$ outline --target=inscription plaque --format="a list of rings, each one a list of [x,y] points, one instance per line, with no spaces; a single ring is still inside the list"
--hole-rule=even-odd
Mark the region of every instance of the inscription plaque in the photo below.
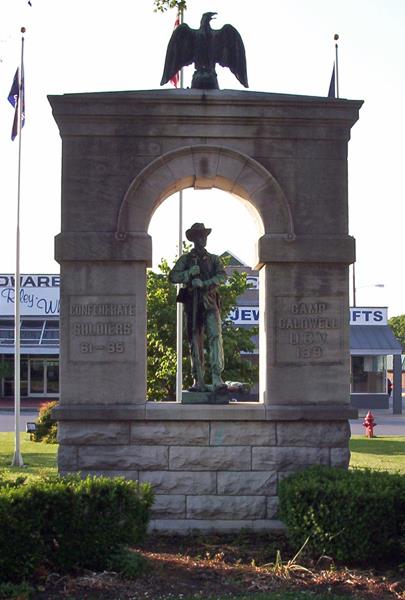
[[[113,296],[70,296],[69,301],[69,360],[83,362],[133,362],[135,358],[135,296],[131,295]]]
[[[341,354],[343,346],[343,311],[341,299],[333,297],[276,297],[276,364],[302,365],[311,364],[341,364]]]

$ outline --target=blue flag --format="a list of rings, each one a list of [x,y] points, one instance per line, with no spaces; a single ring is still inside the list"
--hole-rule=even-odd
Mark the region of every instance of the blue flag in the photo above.
[[[330,82],[328,94],[328,98],[336,98],[335,83],[335,63],[333,66],[332,74]]]
[[[21,82],[19,79],[19,68],[17,68],[12,84],[8,97],[9,101],[15,110],[13,123],[11,135],[12,142],[16,137],[18,133],[19,108],[19,104],[21,101],[21,119],[20,128],[24,127],[25,117],[25,103],[24,80],[24,74],[22,69]]]

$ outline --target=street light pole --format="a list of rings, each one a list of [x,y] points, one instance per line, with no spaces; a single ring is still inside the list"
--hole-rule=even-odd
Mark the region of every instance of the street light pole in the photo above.
[[[381,283],[369,284],[360,286],[356,288],[355,266],[353,262],[352,277],[352,283],[353,303],[353,307],[357,307],[356,300],[356,289],[371,288],[384,288],[385,284]]]

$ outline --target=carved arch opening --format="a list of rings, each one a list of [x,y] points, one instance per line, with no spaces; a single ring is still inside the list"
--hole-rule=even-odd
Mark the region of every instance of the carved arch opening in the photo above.
[[[154,212],[167,197],[185,188],[203,189],[207,190],[216,188],[239,197],[248,202],[260,217],[263,234],[281,235],[290,240],[295,238],[291,208],[281,187],[273,175],[259,163],[247,155],[222,146],[195,145],[183,147],[167,153],[154,160],[137,175],[129,187],[122,201],[117,218],[116,235],[117,239],[124,240],[128,232],[146,232]]]

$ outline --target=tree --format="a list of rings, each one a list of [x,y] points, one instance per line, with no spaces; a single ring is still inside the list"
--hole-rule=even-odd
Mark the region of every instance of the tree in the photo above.
[[[169,9],[176,8],[179,13],[187,9],[187,0],[154,0],[155,12],[164,12]]]
[[[403,315],[392,317],[388,322],[395,336],[400,342],[402,346],[402,350],[405,351],[405,313]]]
[[[149,400],[174,400],[176,387],[176,287],[168,281],[168,275],[171,268],[166,260],[162,260],[159,266],[159,272],[148,271],[147,282],[147,395]],[[230,311],[236,306],[236,300],[249,286],[246,281],[246,274],[234,272],[220,288],[223,337],[225,364],[225,370],[223,375],[225,380],[236,380],[252,384],[258,380],[258,367],[242,356],[240,352],[252,352],[255,347],[251,337],[257,333],[257,328],[244,328],[235,326],[229,318]],[[186,337],[184,335],[183,360],[183,385],[185,389],[192,384],[188,349]],[[209,360],[207,355],[207,372],[209,369]]]

